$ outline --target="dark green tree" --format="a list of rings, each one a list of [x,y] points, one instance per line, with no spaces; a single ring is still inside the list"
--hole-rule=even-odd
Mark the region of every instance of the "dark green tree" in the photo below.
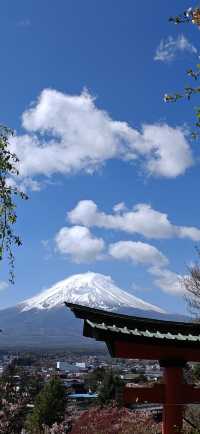
[[[44,426],[50,427],[56,422],[60,423],[63,419],[65,408],[65,390],[63,385],[58,378],[53,378],[47,383],[43,389],[36,398],[34,406],[32,413],[28,415],[26,423],[27,429],[29,433],[34,434],[40,434],[44,433]]]
[[[106,371],[102,382],[99,388],[98,393],[98,403],[101,405],[107,405],[111,403],[113,402],[111,401],[116,401],[119,403],[117,404],[122,404],[121,401],[121,392],[124,384],[123,382],[117,373],[112,370],[107,370],[109,371]]]
[[[27,199],[27,195],[25,194],[16,187],[9,184],[8,178],[19,175],[17,167],[18,163],[18,159],[16,155],[10,151],[9,143],[9,139],[13,133],[9,128],[0,125],[0,262],[6,254],[9,262],[9,277],[12,284],[14,281],[14,255],[13,250],[14,246],[20,246],[22,243],[20,237],[16,235],[13,229],[17,219],[16,208],[16,199],[19,197],[23,199]]]
[[[96,391],[99,386],[103,380],[105,375],[105,368],[103,367],[98,367],[88,374],[85,380],[85,383],[87,388],[92,390],[93,392]]]

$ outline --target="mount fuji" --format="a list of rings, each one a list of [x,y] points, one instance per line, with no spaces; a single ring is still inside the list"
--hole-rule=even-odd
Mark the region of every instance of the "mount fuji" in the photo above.
[[[59,282],[50,288],[18,305],[23,313],[32,309],[38,309],[40,310],[57,308],[57,307],[62,306],[65,301],[77,304],[89,306],[89,307],[115,311],[121,308],[128,307],[150,311],[154,311],[160,313],[164,313],[164,311],[158,307],[150,304],[122,290],[115,285],[110,276],[106,276],[98,273],[88,272],[87,273],[74,275],[64,280]]]
[[[4,347],[32,347],[36,348],[53,347],[53,348],[60,347],[90,347],[94,346],[94,341],[87,339],[82,336],[82,326],[81,321],[76,319],[70,311],[64,306],[64,302],[69,302],[84,305],[95,308],[129,314],[135,316],[156,318],[163,319],[176,319],[157,306],[148,303],[117,287],[110,276],[106,276],[98,273],[88,272],[87,273],[74,275],[67,278],[57,283],[50,288],[33,297],[28,299],[13,307],[6,309],[0,311],[0,327],[3,331],[0,336],[0,345]]]

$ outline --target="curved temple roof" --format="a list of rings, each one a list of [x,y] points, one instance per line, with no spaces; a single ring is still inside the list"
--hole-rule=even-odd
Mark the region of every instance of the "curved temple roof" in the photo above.
[[[76,317],[84,320],[83,335],[101,341],[105,341],[112,356],[120,357],[160,359],[168,359],[179,358],[186,361],[193,360],[200,361],[200,324],[196,322],[179,322],[151,319],[146,318],[129,316],[105,311],[75,304],[65,303],[72,311]]]

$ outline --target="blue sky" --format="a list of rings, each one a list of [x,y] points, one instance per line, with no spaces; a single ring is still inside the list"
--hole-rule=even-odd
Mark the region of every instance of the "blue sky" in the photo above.
[[[195,247],[200,241],[199,205],[197,196],[200,170],[198,144],[190,142],[189,132],[193,122],[193,108],[197,102],[166,105],[163,101],[163,93],[177,91],[190,82],[184,71],[198,63],[199,33],[195,26],[174,26],[168,22],[168,16],[177,14],[189,6],[187,1],[174,1],[172,5],[156,0],[149,0],[144,3],[134,0],[100,0],[74,1],[30,0],[14,2],[2,0],[1,4],[0,31],[2,65],[0,70],[1,96],[1,122],[15,129],[16,136],[11,145],[21,159],[19,184],[28,191],[30,201],[18,204],[18,217],[17,230],[23,240],[23,247],[16,252],[16,285],[5,288],[8,275],[5,262],[1,270],[0,303],[2,308],[11,305],[72,274],[90,270],[110,275],[119,286],[146,300],[172,311],[184,311],[183,293],[176,280],[186,273],[186,267],[195,257]]]

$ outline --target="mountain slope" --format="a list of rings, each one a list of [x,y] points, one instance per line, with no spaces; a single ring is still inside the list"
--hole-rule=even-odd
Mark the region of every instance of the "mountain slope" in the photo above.
[[[42,310],[45,309],[51,309],[62,305],[65,301],[75,303],[106,310],[117,310],[122,307],[130,307],[149,311],[153,311],[161,313],[165,313],[162,309],[156,306],[150,304],[122,290],[115,285],[110,276],[106,276],[98,273],[89,272],[87,273],[74,275],[64,280],[59,282],[50,288],[32,298],[27,300],[19,305],[20,311],[28,311],[34,308]]]
[[[142,300],[124,291],[117,287],[109,276],[93,273],[86,273],[72,276],[56,284],[32,298],[28,299],[14,307],[0,311],[0,327],[3,331],[0,335],[0,342],[1,348],[6,347],[24,347],[45,348],[49,347],[53,348],[60,347],[69,348],[74,347],[93,348],[101,345],[92,339],[82,337],[82,321],[75,318],[71,311],[65,307],[64,301],[86,305],[100,309],[109,310],[142,317],[150,317],[164,319],[177,319],[182,320],[183,318],[179,316],[174,316],[167,314],[161,309]]]

